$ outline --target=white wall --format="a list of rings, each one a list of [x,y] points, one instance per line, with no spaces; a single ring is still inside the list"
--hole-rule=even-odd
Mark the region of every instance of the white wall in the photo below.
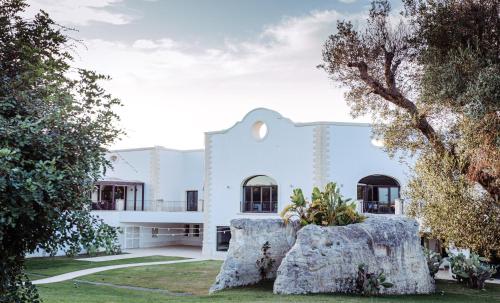
[[[241,217],[250,217],[259,218],[267,216],[277,216],[277,214],[267,215],[263,214],[241,213],[240,209],[242,198],[242,184],[248,178],[255,175],[267,175],[276,180],[278,187],[278,209],[283,208],[289,201],[290,196],[294,187],[302,187],[308,195],[313,186],[313,168],[311,164],[313,157],[313,127],[297,127],[289,120],[282,117],[279,113],[264,109],[257,109],[247,114],[242,121],[226,131],[210,133],[206,133],[206,151],[205,216],[204,254],[216,256],[221,254],[215,252],[216,244],[216,226],[228,226],[231,219]],[[256,140],[252,134],[252,126],[260,120],[268,125],[268,135],[262,140]]]
[[[341,188],[341,193],[347,198],[356,199],[358,181],[364,177],[375,174],[380,174],[395,178],[403,188],[407,183],[407,170],[405,165],[399,163],[397,159],[392,159],[384,152],[382,148],[374,146],[371,142],[372,138],[372,131],[370,125],[338,124],[333,124],[328,127],[329,137],[329,156],[330,162],[328,174],[330,180],[337,182]]]
[[[278,212],[289,203],[293,188],[301,188],[308,199],[314,186],[323,186],[330,181],[336,181],[341,187],[341,193],[347,198],[356,199],[358,181],[363,177],[374,174],[383,174],[397,179],[403,187],[406,183],[405,167],[394,159],[390,159],[384,151],[371,143],[371,127],[367,124],[325,122],[309,123],[294,123],[274,111],[266,109],[257,109],[248,113],[241,122],[224,131],[206,133],[205,152],[205,233],[203,249],[206,256],[221,257],[226,253],[216,252],[216,226],[228,226],[231,219],[243,217],[255,218],[270,217],[277,217],[277,214],[263,214],[241,213],[240,208],[242,197],[242,184],[249,177],[256,175],[266,175],[274,178],[278,185]],[[252,127],[257,122],[264,122],[268,127],[268,135],[262,140],[256,140],[252,133]]]

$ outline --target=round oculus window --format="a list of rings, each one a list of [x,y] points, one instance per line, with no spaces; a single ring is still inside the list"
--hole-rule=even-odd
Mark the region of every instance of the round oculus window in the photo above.
[[[255,139],[261,141],[259,140],[263,140],[267,135],[268,133],[268,129],[267,124],[261,121],[257,121],[259,122],[255,122],[252,127],[252,134]]]

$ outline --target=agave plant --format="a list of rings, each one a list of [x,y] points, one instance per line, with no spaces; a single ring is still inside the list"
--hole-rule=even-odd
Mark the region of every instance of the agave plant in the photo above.
[[[312,193],[312,201],[308,202],[304,197],[301,189],[294,189],[293,194],[291,197],[292,204],[288,205],[281,213],[281,215],[287,224],[293,218],[298,219],[302,225],[313,224],[325,226],[336,225],[344,225],[362,222],[365,217],[356,212],[355,205],[350,199],[344,199],[340,193],[338,186],[334,182],[331,182],[326,185],[324,192],[315,186]]]

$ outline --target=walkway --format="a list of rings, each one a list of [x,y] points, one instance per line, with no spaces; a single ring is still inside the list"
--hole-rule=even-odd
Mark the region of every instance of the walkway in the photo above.
[[[201,247],[193,246],[187,246],[178,245],[174,246],[170,246],[153,248],[140,248],[123,250],[124,254],[107,256],[103,256],[90,258],[79,259],[79,260],[86,261],[97,262],[132,258],[152,256],[165,256],[180,257],[198,259],[203,258],[202,253]]]
[[[456,280],[452,278],[452,274],[450,270],[439,270],[436,275],[435,277],[436,279],[445,280],[451,280],[455,281]],[[495,279],[491,280],[486,280],[486,283],[495,284],[500,284],[500,279]]]
[[[207,259],[198,258],[196,259],[179,260],[171,261],[148,262],[142,263],[137,263],[114,265],[106,266],[87,269],[76,271],[55,276],[43,279],[32,281],[32,283],[36,285],[53,283],[71,280],[78,277],[96,273],[109,270],[125,268],[142,266],[157,265],[170,264],[183,263],[203,261]]]

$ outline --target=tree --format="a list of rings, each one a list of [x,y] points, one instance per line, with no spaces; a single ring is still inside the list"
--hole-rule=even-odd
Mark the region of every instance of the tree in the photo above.
[[[114,126],[119,117],[112,110],[121,103],[108,94],[98,83],[108,78],[88,70],[71,68],[72,40],[65,35],[66,28],[57,25],[43,10],[32,19],[24,19],[20,16],[27,5],[23,0],[0,0],[0,274],[0,302],[38,301],[36,291],[22,274],[25,255],[42,248],[51,254],[61,248],[79,249],[82,242],[87,245],[115,245],[105,236],[116,237],[116,229],[105,225],[89,214],[90,194],[94,183],[109,165],[105,157],[106,147],[122,132]]]
[[[500,3],[494,0],[403,0],[404,8],[399,18],[392,14],[388,1],[373,1],[366,26],[356,30],[350,21],[338,22],[337,33],[330,36],[324,46],[322,67],[332,79],[349,88],[346,97],[354,116],[371,114],[374,121],[374,135],[383,139],[386,151],[393,156],[400,152],[416,157],[415,170],[407,193],[412,200],[412,214],[421,217],[434,236],[459,246],[468,247],[486,254],[500,250],[500,131]]]

